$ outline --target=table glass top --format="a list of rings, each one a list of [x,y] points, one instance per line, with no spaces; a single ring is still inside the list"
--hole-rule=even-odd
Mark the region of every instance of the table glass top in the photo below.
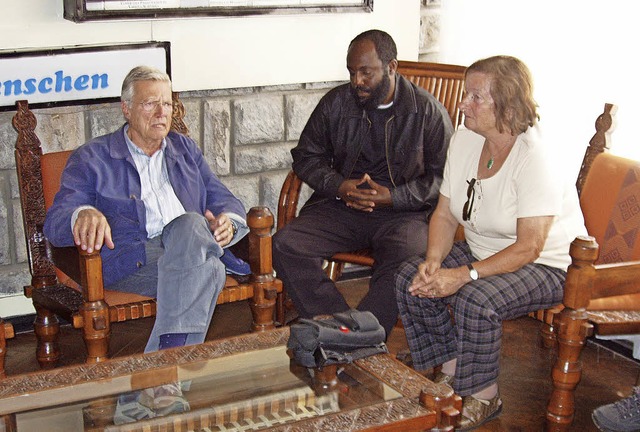
[[[242,352],[222,357],[189,362],[170,369],[163,369],[88,382],[73,383],[30,394],[31,404],[21,406],[16,400],[16,424],[19,432],[38,431],[102,430],[111,431],[175,430],[186,431],[250,431],[267,429],[314,417],[356,409],[404,397],[400,393],[372,376],[369,372],[355,365],[347,365],[337,369],[337,380],[328,383],[314,376],[314,371],[299,366],[289,359],[285,346]],[[176,385],[167,387],[166,383],[181,383],[182,397],[168,390],[177,389]],[[123,380],[128,380],[130,388],[123,392]],[[173,429],[164,429],[171,424]],[[120,423],[126,420],[132,423]]]

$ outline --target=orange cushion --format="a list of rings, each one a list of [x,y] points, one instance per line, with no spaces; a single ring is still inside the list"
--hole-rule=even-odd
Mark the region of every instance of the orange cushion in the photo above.
[[[49,209],[53,203],[55,195],[60,188],[61,176],[67,161],[72,151],[62,151],[43,154],[41,158],[41,165],[43,181],[43,191],[45,203],[45,209]]]
[[[581,192],[580,201],[588,233],[595,237],[600,247],[597,263],[610,263],[635,260],[640,259],[640,182],[640,162],[605,153],[596,156]]]

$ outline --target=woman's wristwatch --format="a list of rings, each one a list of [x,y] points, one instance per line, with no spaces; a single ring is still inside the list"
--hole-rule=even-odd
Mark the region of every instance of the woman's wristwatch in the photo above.
[[[473,266],[473,265],[469,263],[467,266],[469,270],[469,274],[470,278],[474,281],[479,279],[479,275],[477,271]]]

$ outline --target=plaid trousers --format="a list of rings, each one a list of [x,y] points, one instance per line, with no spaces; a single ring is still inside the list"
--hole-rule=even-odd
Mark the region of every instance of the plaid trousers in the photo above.
[[[448,297],[432,299],[412,296],[407,290],[425,256],[418,256],[403,263],[396,274],[396,295],[400,314],[405,330],[414,365],[417,370],[424,370],[457,358],[454,389],[460,396],[471,395],[497,382],[498,374],[503,320],[515,318],[537,310],[559,304],[562,300],[566,271],[539,264],[528,264],[514,272],[491,276],[467,283],[456,293]],[[466,265],[475,261],[466,242],[456,242],[442,264],[443,268],[453,268]]]

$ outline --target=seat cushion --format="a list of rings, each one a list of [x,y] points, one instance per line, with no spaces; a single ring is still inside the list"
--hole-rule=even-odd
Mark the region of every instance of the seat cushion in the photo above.
[[[235,277],[227,275],[224,288],[217,300],[217,304],[222,304],[247,299],[253,297],[253,285],[249,284],[249,277]],[[146,301],[154,299],[149,297],[132,293],[122,292],[105,289],[105,301],[110,306],[117,306]],[[59,282],[81,293],[80,285],[63,272],[56,268],[56,274]]]

